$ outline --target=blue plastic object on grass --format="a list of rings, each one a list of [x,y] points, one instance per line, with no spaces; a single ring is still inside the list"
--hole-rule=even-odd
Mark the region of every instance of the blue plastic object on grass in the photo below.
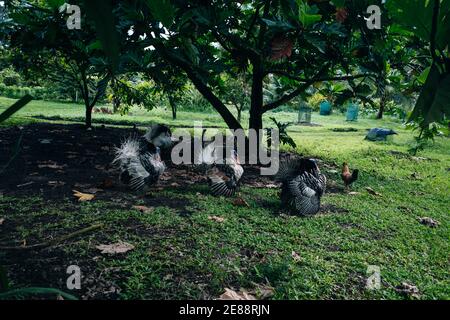
[[[348,106],[346,116],[346,120],[349,121],[357,121],[358,118],[359,108],[356,104],[350,103]]]
[[[320,105],[320,115],[326,116],[331,114],[331,110],[332,108],[331,103],[327,101],[322,101]]]

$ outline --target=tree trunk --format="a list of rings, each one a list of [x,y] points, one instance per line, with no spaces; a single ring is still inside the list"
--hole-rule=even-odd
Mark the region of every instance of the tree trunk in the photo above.
[[[241,122],[241,117],[242,111],[242,107],[237,107],[237,118],[238,122],[242,123]]]
[[[173,120],[176,120],[177,114],[177,107],[175,102],[172,96],[169,96],[168,99],[169,99],[169,103],[171,107],[172,112],[172,116]]]
[[[86,128],[90,128],[92,125],[92,114],[93,106],[86,106],[85,117],[85,122]]]
[[[249,128],[254,130],[257,138],[256,145],[256,149],[258,161],[259,163],[259,152],[261,145],[262,136],[260,136],[260,131],[263,127],[262,119],[263,109],[263,80],[264,76],[262,68],[262,62],[258,59],[253,65],[252,89],[251,94],[250,116],[249,121]]]
[[[378,113],[376,118],[378,119],[382,119],[386,104],[387,100],[386,98],[386,94],[383,94],[383,95],[380,100],[380,105]]]
[[[113,106],[113,112],[115,115],[118,111],[120,106],[120,99],[119,99],[114,96],[112,100]]]

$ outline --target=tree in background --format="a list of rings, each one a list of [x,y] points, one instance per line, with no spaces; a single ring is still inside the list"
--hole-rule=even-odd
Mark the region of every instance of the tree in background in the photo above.
[[[7,37],[9,46],[15,49],[13,61],[17,69],[30,78],[49,80],[62,86],[75,86],[80,92],[85,105],[86,115],[85,122],[87,127],[92,126],[92,111],[95,105],[104,94],[110,77],[109,64],[103,54],[101,44],[97,39],[93,27],[86,22],[81,30],[69,30],[66,25],[67,16],[65,12],[60,10],[59,1],[25,1],[17,2],[8,2],[8,13],[11,18],[9,25]]]
[[[431,1],[421,0],[408,0],[399,4],[390,0],[387,4],[389,12],[397,26],[398,30],[427,44],[427,51],[424,52],[425,64],[429,65],[426,69],[419,77],[423,82],[421,90],[414,109],[409,120],[410,123],[416,123],[420,129],[416,147],[411,150],[414,153],[422,149],[427,140],[433,139],[438,132],[436,123],[443,122],[445,118],[450,116],[450,36],[450,0],[435,0]]]
[[[358,4],[350,3],[349,16],[344,19],[337,17],[338,7],[329,1],[286,0],[282,1],[193,1],[185,2],[161,1],[132,1],[115,3],[115,23],[128,32],[121,32],[121,37],[126,39],[127,45],[145,56],[140,59],[143,67],[160,60],[182,71],[222,117],[231,129],[243,128],[219,94],[224,75],[232,76],[239,73],[250,79],[248,84],[250,88],[249,127],[257,130],[262,129],[262,117],[264,113],[276,109],[302,94],[311,84],[322,81],[349,80],[370,76],[358,68],[358,58],[351,55],[353,40],[360,37],[357,28],[367,25],[363,15],[370,1],[358,1]],[[282,85],[281,93],[278,99],[271,101],[264,101],[264,83],[268,76],[277,77]],[[151,73],[156,70],[150,70],[147,66],[147,72]]]

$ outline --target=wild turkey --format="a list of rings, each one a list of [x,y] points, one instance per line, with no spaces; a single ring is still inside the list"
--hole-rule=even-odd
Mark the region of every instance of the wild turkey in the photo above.
[[[130,186],[131,189],[138,192],[145,191],[145,188],[156,183],[161,175],[165,170],[165,165],[160,156],[160,148],[166,148],[170,146],[172,142],[171,137],[171,131],[166,125],[153,125],[141,138],[136,136],[127,138],[115,151],[115,158],[113,163],[118,163],[120,170],[120,181],[125,184]]]
[[[398,133],[391,129],[377,128],[373,128],[372,130],[371,128],[365,138],[365,140],[374,141],[386,141],[388,136],[393,135],[398,135],[396,134]]]
[[[304,216],[307,215],[315,215],[320,209],[320,201],[325,191],[326,185],[326,179],[325,175],[321,174],[316,162],[314,160],[301,158],[302,159],[294,159],[281,164],[276,180],[282,183],[281,190],[281,201],[283,205],[294,210],[296,214]]]
[[[214,142],[210,143],[203,148],[204,144],[204,131],[202,138],[202,148],[200,152],[194,155],[194,162],[196,171],[206,175],[211,192],[215,196],[221,196],[230,197],[234,196],[239,187],[239,183],[244,171],[240,163],[236,150],[232,150],[231,155],[224,155],[225,149],[222,145],[218,145]]]

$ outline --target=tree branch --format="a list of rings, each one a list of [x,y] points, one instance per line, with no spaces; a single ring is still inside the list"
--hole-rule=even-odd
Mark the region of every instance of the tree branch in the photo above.
[[[191,66],[191,64],[183,59],[170,52],[165,48],[163,44],[156,44],[155,47],[157,47],[163,56],[170,62],[179,67],[184,71],[185,71],[189,79],[190,79],[197,89],[219,113],[227,124],[229,128],[234,130],[239,129],[243,129],[241,125],[229,110],[222,102],[213,92],[202,80]]]
[[[296,77],[298,82],[305,82],[300,87],[296,89],[292,92],[288,94],[283,95],[279,100],[269,103],[263,107],[263,113],[277,108],[293,99],[299,95],[305,90],[312,84],[316,82],[333,81],[345,81],[372,76],[372,74],[361,74],[344,76],[324,77],[319,77],[324,71],[328,67],[327,65],[321,69],[313,78],[309,79],[304,79]]]
[[[437,62],[438,59],[436,53],[436,43],[437,31],[439,15],[440,7],[440,0],[435,0],[434,2],[433,13],[433,17],[431,30],[430,49],[433,62]]]

